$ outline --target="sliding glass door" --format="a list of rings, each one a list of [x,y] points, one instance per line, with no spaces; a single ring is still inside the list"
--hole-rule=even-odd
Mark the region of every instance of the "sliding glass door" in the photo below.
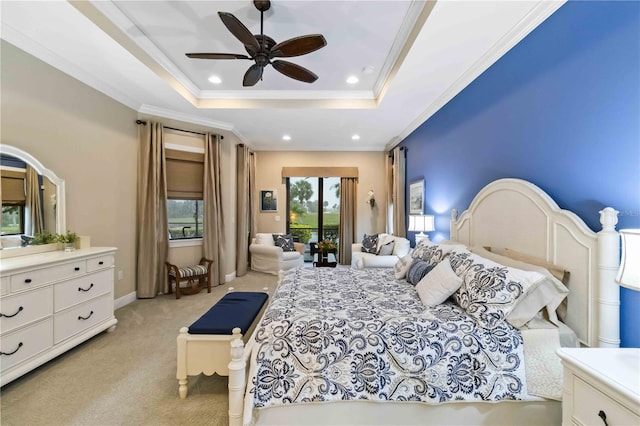
[[[319,241],[327,239],[337,244],[339,235],[340,211],[340,177],[327,177],[323,178],[313,177],[292,177],[287,179],[287,204],[288,208],[287,227],[287,232],[292,234],[296,240],[306,245],[305,261],[312,261],[314,244]]]

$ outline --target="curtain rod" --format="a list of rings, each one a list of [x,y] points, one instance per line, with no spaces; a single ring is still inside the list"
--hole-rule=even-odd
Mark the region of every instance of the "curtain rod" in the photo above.
[[[194,131],[187,130],[166,126],[162,126],[167,129],[179,131],[189,133],[201,135],[206,135],[205,133]],[[147,122],[142,120],[136,120],[136,124],[140,125],[141,124],[146,126]],[[224,139],[224,135],[219,135],[220,139]]]

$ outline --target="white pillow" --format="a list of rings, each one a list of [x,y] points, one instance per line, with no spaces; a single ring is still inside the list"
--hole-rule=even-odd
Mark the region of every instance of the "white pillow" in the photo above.
[[[413,260],[410,254],[408,254],[398,260],[394,266],[394,274],[396,279],[403,279],[406,275],[409,268]]]
[[[462,278],[458,277],[451,267],[449,261],[442,261],[421,279],[415,287],[423,304],[428,307],[436,306],[444,302],[454,293],[459,289],[463,282]]]

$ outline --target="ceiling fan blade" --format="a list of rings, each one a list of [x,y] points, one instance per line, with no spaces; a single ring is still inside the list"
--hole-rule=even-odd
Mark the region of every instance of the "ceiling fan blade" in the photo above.
[[[278,60],[272,61],[272,66],[278,71],[283,74],[291,78],[304,82],[308,83],[312,83],[318,79],[318,76],[313,73],[305,68],[290,62],[286,61]]]
[[[247,28],[244,24],[233,15],[227,12],[218,12],[218,14],[224,24],[233,35],[245,45],[253,47],[256,51],[260,51],[260,46],[256,38]]]
[[[245,55],[240,54],[218,53],[187,53],[186,56],[190,58],[203,59],[252,59]]]
[[[326,46],[326,39],[320,34],[314,34],[310,35],[305,35],[289,39],[275,45],[271,50],[271,57],[291,57],[303,55],[314,51]]]
[[[243,81],[243,86],[247,87],[248,86],[253,86],[259,81],[262,76],[263,71],[263,67],[262,67],[254,63],[247,71],[244,76]]]

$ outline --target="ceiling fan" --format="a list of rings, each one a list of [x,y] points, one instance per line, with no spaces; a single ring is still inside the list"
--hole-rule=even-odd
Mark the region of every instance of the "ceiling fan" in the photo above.
[[[244,24],[229,12],[217,12],[226,27],[238,40],[242,42],[249,56],[242,54],[216,53],[186,53],[186,57],[201,59],[246,59],[256,61],[246,72],[243,79],[243,86],[254,86],[262,77],[264,69],[269,63],[279,72],[291,78],[308,83],[312,83],[317,80],[318,76],[307,69],[291,62],[280,60],[274,60],[274,58],[285,58],[299,56],[307,54],[326,46],[326,39],[320,34],[314,34],[295,37],[276,44],[272,38],[263,34],[263,13],[270,9],[271,4],[269,0],[253,0],[254,5],[261,13],[260,35],[253,35]]]

